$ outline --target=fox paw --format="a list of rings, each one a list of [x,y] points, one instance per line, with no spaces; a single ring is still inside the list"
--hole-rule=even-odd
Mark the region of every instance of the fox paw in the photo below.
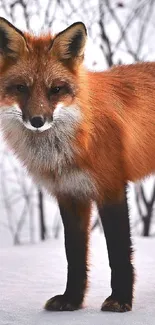
[[[52,298],[47,301],[44,308],[49,311],[73,311],[80,308],[81,307],[80,303],[79,305],[77,305],[72,302],[64,295],[58,295]]]
[[[127,303],[123,303],[118,301],[119,300],[112,298],[111,296],[107,298],[103,303],[101,307],[101,310],[104,311],[120,312],[124,312],[131,311],[132,309],[132,308],[131,304]]]

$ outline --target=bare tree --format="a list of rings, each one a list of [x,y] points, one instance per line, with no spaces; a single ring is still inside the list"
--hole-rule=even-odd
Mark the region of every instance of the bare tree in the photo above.
[[[26,219],[30,211],[32,211],[33,201],[34,187],[32,183],[28,188],[23,176],[20,171],[20,170],[16,164],[13,160],[8,154],[9,153],[4,149],[1,159],[2,162],[0,172],[0,177],[1,199],[1,205],[2,203],[5,210],[6,220],[5,227],[8,227],[14,243],[16,245],[21,243],[21,233],[26,222]],[[18,205],[18,209],[16,208]],[[20,201],[20,206],[19,204]],[[32,239],[33,242],[33,238]]]
[[[38,189],[38,193],[39,207],[40,223],[40,236],[41,240],[45,240],[46,236],[46,230],[45,221],[44,206],[43,191],[40,189]]]
[[[137,183],[135,186],[135,196],[138,210],[142,223],[143,227],[142,231],[142,235],[146,237],[150,235],[150,233],[151,225],[154,214],[155,195],[155,183],[154,181],[153,188],[151,198],[149,199],[146,198],[146,195],[144,191],[144,185],[141,183]],[[145,209],[143,209],[142,204],[144,205]]]

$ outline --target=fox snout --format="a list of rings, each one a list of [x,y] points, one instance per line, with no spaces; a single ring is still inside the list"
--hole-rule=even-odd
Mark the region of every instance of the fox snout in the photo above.
[[[53,120],[52,116],[49,118],[51,119],[49,119],[43,115],[35,115],[31,117],[30,118],[25,120],[23,117],[23,122],[26,128],[34,131],[38,130],[39,131],[44,131],[50,128]]]
[[[33,127],[38,128],[42,127],[45,123],[46,119],[45,120],[44,116],[40,115],[37,115],[35,116],[31,118],[30,117],[30,122]]]

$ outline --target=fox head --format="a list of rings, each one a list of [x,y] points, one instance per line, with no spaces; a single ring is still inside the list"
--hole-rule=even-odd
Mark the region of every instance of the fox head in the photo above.
[[[0,117],[11,120],[17,121],[22,124],[24,128],[30,129],[32,131],[45,131],[51,127],[54,120],[59,119],[66,116],[79,114],[77,101],[80,88],[78,81],[77,75],[81,73],[81,68],[84,56],[84,50],[87,36],[86,29],[83,23],[79,22],[75,23],[55,36],[45,35],[38,37],[22,32],[15,27],[4,18],[0,18]]]

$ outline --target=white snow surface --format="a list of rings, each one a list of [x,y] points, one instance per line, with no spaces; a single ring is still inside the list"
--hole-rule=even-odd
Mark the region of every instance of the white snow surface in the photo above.
[[[66,276],[66,261],[63,240],[52,240],[36,245],[21,246],[5,248],[0,248],[0,325],[70,325],[116,325],[155,325],[155,238],[144,239],[138,238],[134,238],[135,255],[134,262],[136,268],[137,278],[135,286],[135,296],[132,312],[120,313],[101,312],[100,307],[103,301],[110,293],[110,271],[108,265],[107,251],[106,249],[104,235],[93,234],[90,246],[90,260],[89,287],[85,301],[84,308],[78,311],[70,312],[47,312],[42,308],[46,300],[56,294],[62,293],[65,288]]]

